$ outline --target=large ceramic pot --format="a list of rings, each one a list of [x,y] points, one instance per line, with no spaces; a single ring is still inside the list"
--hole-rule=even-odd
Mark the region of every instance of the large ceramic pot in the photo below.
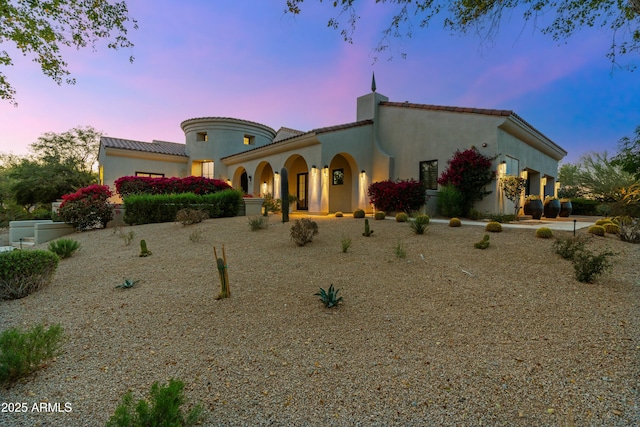
[[[532,199],[534,200],[526,199],[523,208],[525,215],[531,215],[533,219],[541,219],[543,211],[543,202],[539,199]]]
[[[560,217],[569,217],[572,211],[572,204],[570,200],[562,201],[561,199],[561,208],[559,214]]]
[[[545,200],[544,205],[544,214],[545,218],[555,218],[557,217],[559,213],[561,208],[561,204],[559,200],[557,199],[550,199],[550,198]]]

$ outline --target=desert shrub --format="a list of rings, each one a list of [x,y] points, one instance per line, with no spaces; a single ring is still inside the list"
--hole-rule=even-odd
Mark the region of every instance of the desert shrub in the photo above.
[[[0,383],[10,383],[35,371],[48,361],[59,355],[64,339],[63,329],[59,324],[50,326],[47,330],[43,325],[38,324],[23,333],[15,327],[4,331],[0,335]]]
[[[181,408],[186,403],[183,394],[184,384],[181,380],[170,379],[167,386],[159,386],[157,382],[152,385],[150,393],[150,402],[140,399],[134,406],[132,391],[128,392],[124,395],[120,404],[107,423],[106,427],[127,427],[166,426],[177,427],[194,425],[203,417],[203,408],[199,405],[194,406],[186,415]]]
[[[279,212],[281,208],[281,200],[279,199],[274,198],[272,194],[270,193],[266,193],[262,196],[264,197],[263,207],[265,215],[267,215],[269,211],[270,212]]]
[[[72,239],[64,238],[49,242],[48,247],[49,250],[57,255],[62,259],[68,258],[72,256],[76,251],[80,249],[80,243]]]
[[[587,231],[592,234],[599,236],[605,236],[605,230],[603,226],[599,225],[593,225],[589,227]]]
[[[491,232],[501,232],[502,230],[502,226],[499,222],[493,221],[486,224],[485,230]]]
[[[418,210],[425,202],[425,190],[423,184],[415,180],[412,179],[408,180],[401,180],[393,181],[389,180],[372,183],[368,189],[368,195],[372,204],[379,210],[387,212],[398,211],[408,212],[412,210]]]
[[[466,216],[468,219],[473,220],[479,220],[484,218],[484,214],[478,210],[473,208],[471,208]]]
[[[612,223],[612,220],[609,218],[604,218],[596,221],[595,224],[596,225],[602,226],[609,223]]]
[[[481,241],[475,243],[474,246],[475,248],[480,249],[485,249],[489,247],[490,241],[490,236],[487,234],[486,234]]]
[[[135,176],[126,176],[118,179],[114,182],[117,192],[123,199],[131,195],[152,194],[172,194],[191,193],[199,195],[210,194],[230,189],[232,188],[225,181],[196,176],[191,176],[182,178],[174,177],[169,178],[163,177],[156,178]]]
[[[489,219],[494,222],[503,223],[508,223],[512,221],[515,221],[516,217],[514,214],[505,214],[497,213],[495,214],[486,214],[485,213],[484,218]]]
[[[462,194],[454,185],[448,184],[447,185],[443,185],[438,193],[437,202],[437,210],[438,214],[447,217],[456,217],[462,215]]]
[[[578,281],[586,283],[593,283],[598,276],[612,268],[612,264],[608,257],[615,255],[611,252],[605,252],[598,254],[591,253],[590,251],[584,250],[575,253],[573,260],[572,260],[575,272],[575,276]]]
[[[398,241],[394,247],[394,252],[396,256],[397,257],[402,259],[406,258],[406,251],[402,242]]]
[[[180,223],[184,226],[202,222],[210,217],[208,213],[198,209],[184,208],[186,209],[180,209],[176,214],[175,221]]]
[[[536,230],[536,237],[541,238],[552,238],[553,234],[552,230],[547,227],[542,227]]]
[[[552,246],[556,254],[560,255],[563,259],[570,260],[574,258],[576,253],[584,250],[585,243],[583,239],[579,237],[573,237],[571,238],[563,239],[559,239],[554,242]]]
[[[615,234],[615,235],[619,234],[620,230],[620,226],[616,224],[611,222],[603,225],[604,228],[606,233],[611,234]]]
[[[121,230],[120,229],[119,236],[124,242],[126,246],[129,246],[135,237],[136,233],[132,230],[131,230],[126,233]]]
[[[352,242],[351,238],[344,236],[343,236],[341,241],[342,251],[344,253],[346,253],[351,246]]]
[[[317,223],[309,218],[304,218],[295,221],[295,222],[291,227],[290,235],[292,240],[299,246],[303,246],[307,243],[312,242],[314,236],[319,233]]]
[[[385,212],[381,211],[377,211],[376,213],[375,211],[374,218],[376,220],[383,220],[387,217],[386,216]]]
[[[620,230],[618,235],[620,240],[631,243],[640,243],[640,218],[633,219],[629,218],[624,220],[620,220],[619,223]]]
[[[335,213],[335,217],[338,218],[342,218],[344,216],[343,212],[338,211],[338,212]]]
[[[423,234],[429,229],[428,225],[430,221],[429,216],[425,214],[421,214],[416,217],[413,221],[409,222],[409,225],[412,231],[416,234]]]
[[[16,299],[23,298],[49,284],[57,268],[59,261],[58,256],[52,252],[43,250],[16,250],[7,252],[0,252],[0,300],[9,299]]]
[[[256,216],[254,217],[249,217],[248,220],[248,224],[252,232],[253,231],[257,231],[261,229],[264,229],[268,227],[269,221],[267,217],[261,216]]]
[[[408,216],[407,213],[403,212],[400,212],[396,214],[395,218],[396,222],[405,222],[408,220]]]
[[[203,231],[201,228],[195,228],[197,229],[193,229],[189,235],[189,240],[194,243],[196,243],[200,241],[202,239]]]
[[[242,201],[242,192],[235,190],[224,190],[212,194],[198,195],[191,193],[186,193],[170,195],[140,195],[130,196],[124,199],[125,212],[124,221],[128,224],[141,224],[171,222],[175,220],[178,211],[185,208],[196,209],[206,212],[210,218],[229,217],[236,216]]]
[[[355,218],[363,218],[365,217],[365,213],[364,210],[360,209],[356,209],[355,211],[354,209],[353,216]]]
[[[461,227],[462,224],[461,223],[460,219],[459,219],[455,217],[450,219],[449,224],[450,227]]]
[[[57,213],[64,222],[70,224],[78,230],[85,230],[100,225],[106,227],[107,222],[113,219],[113,211],[111,206],[108,202],[108,198],[112,196],[112,193],[107,185],[92,185],[87,187],[81,188],[74,193],[65,195]]]
[[[335,291],[332,283],[327,291],[322,288],[320,288],[319,292],[315,293],[314,296],[319,296],[321,301],[322,301],[326,308],[336,307],[341,301],[342,303],[343,298],[337,296],[339,289]]]

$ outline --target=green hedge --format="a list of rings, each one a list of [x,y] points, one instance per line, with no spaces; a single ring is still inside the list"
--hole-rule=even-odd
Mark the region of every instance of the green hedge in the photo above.
[[[188,193],[169,195],[134,195],[124,198],[125,215],[123,220],[128,224],[140,224],[170,222],[175,221],[176,215],[179,210],[186,208],[197,209],[207,212],[210,218],[229,217],[237,215],[242,202],[242,192],[235,190],[224,190],[213,194],[199,195]]]
[[[601,202],[594,200],[587,199],[581,198],[575,198],[571,199],[572,207],[571,215],[579,215],[594,216],[598,215],[597,209]]]
[[[5,299],[16,299],[28,296],[30,294],[49,284],[57,268],[59,261],[58,256],[52,252],[43,250],[16,250],[0,253],[0,300]]]

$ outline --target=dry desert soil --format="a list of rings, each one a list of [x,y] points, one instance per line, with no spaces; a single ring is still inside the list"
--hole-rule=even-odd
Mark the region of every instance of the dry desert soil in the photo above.
[[[299,248],[289,238],[291,224],[282,224],[279,216],[270,216],[269,228],[252,232],[245,217],[214,219],[190,226],[169,223],[98,230],[70,235],[83,246],[71,259],[62,260],[51,285],[25,298],[0,302],[0,329],[60,323],[68,336],[62,354],[36,373],[0,391],[0,402],[26,402],[29,410],[23,413],[0,412],[2,426],[104,426],[128,389],[138,399],[147,395],[152,383],[178,378],[184,381],[187,404],[202,403],[206,412],[202,425],[243,426],[340,426],[344,425],[399,426],[451,425],[464,426],[628,426],[640,424],[640,246],[619,241],[615,236],[593,237],[581,230],[591,251],[615,251],[614,268],[592,284],[579,283],[574,277],[572,264],[552,252],[553,239],[537,239],[533,230],[511,228],[492,234],[489,248],[481,251],[472,246],[486,234],[482,226],[451,227],[433,222],[425,235],[413,235],[407,224],[369,219],[374,235],[363,237],[363,219],[314,217],[320,231],[312,243]],[[219,282],[212,253],[225,245],[232,298],[217,301]],[[314,293],[333,284],[345,301],[336,309],[325,309]],[[33,403],[59,403],[61,412],[34,412]],[[153,255],[139,258],[139,239],[145,239]],[[114,289],[126,279],[141,280],[132,289]],[[128,246],[118,234],[134,231],[135,240]],[[353,240],[346,254],[340,248],[343,237]],[[398,244],[407,252],[404,259],[395,255]],[[570,237],[570,232],[555,231],[556,237]]]

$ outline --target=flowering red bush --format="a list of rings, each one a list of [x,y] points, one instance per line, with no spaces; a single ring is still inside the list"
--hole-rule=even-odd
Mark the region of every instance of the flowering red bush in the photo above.
[[[393,181],[389,180],[373,183],[369,186],[368,193],[370,199],[370,203],[374,204],[377,210],[388,212],[409,212],[418,210],[421,206],[425,204],[425,191],[424,186],[419,182],[411,179],[409,180],[403,180]]]
[[[213,193],[232,188],[225,181],[214,179],[193,176],[182,178],[173,177],[169,178],[162,177],[158,178],[130,176],[126,176],[120,178],[115,181],[116,191],[123,198],[130,195],[149,194],[171,194],[192,193],[200,195]]]
[[[64,195],[58,213],[63,221],[72,225],[79,230],[83,230],[93,227],[98,224],[104,225],[113,218],[113,211],[111,207],[107,202],[108,198],[113,195],[108,186],[102,186],[97,184],[78,189],[75,193]]]
[[[453,156],[448,162],[448,166],[438,179],[438,184],[445,185],[450,184],[456,187],[462,195],[462,208],[464,216],[468,213],[476,200],[480,200],[486,195],[491,193],[491,191],[485,191],[484,187],[495,179],[495,173],[492,168],[492,159],[483,155],[475,148],[471,148],[464,151],[456,150]]]

